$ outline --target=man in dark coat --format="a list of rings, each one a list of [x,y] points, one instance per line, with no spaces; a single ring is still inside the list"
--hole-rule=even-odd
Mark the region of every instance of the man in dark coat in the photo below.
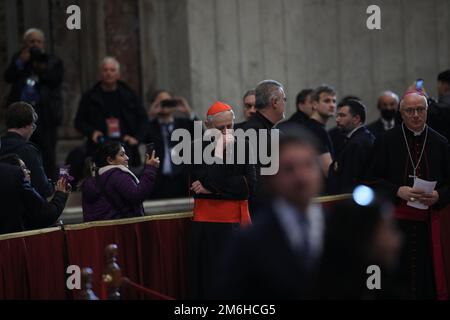
[[[428,125],[446,138],[450,141],[450,70],[446,70],[439,74],[437,80],[438,84],[437,88],[438,94],[438,100],[429,99],[429,112],[427,121]]]
[[[286,96],[282,84],[273,80],[265,80],[260,82],[255,90],[256,101],[255,104],[256,112],[250,118],[241,128],[246,132],[250,132],[255,129],[257,139],[249,142],[252,150],[257,157],[257,163],[256,176],[258,182],[254,197],[250,200],[252,215],[254,219],[254,209],[259,206],[263,206],[266,198],[265,192],[260,181],[262,170],[272,171],[274,161],[271,150],[272,140],[276,140],[276,136],[272,133],[279,133],[280,130],[276,128],[276,124],[283,120],[285,116]],[[271,159],[270,165],[264,164],[259,151],[263,143],[267,144],[266,148],[267,152],[267,156]],[[267,140],[263,142],[262,137]]]
[[[184,166],[173,164],[171,160],[171,152],[176,143],[171,140],[172,133],[178,129],[186,129],[192,136],[194,133],[194,121],[188,118],[174,117],[173,114],[176,109],[175,106],[168,107],[164,102],[155,107],[156,118],[144,124],[140,136],[140,141],[146,144],[153,143],[156,153],[160,159],[161,165],[158,170],[158,174],[156,178],[156,183],[157,187],[151,195],[151,199],[180,198],[189,196],[189,185],[186,171]],[[178,103],[182,104],[186,102],[180,99]]]
[[[380,138],[375,141],[369,174],[371,185],[385,192],[397,205],[395,216],[404,235],[405,245],[401,256],[399,277],[408,287],[410,297],[421,299],[448,298],[443,268],[443,264],[440,240],[440,215],[437,211],[449,205],[450,201],[450,153],[447,140],[426,124],[428,106],[426,97],[421,92],[408,92],[400,103],[400,113],[403,120],[402,124],[387,132]],[[422,187],[414,186],[419,182],[418,178],[431,182],[436,182],[435,188],[430,192],[425,192]]]
[[[55,178],[57,174],[56,165],[56,157],[57,127],[62,124],[63,114],[62,87],[64,70],[62,61],[57,57],[44,51],[45,36],[41,30],[32,28],[26,31],[24,35],[24,45],[21,51],[13,56],[12,60],[4,75],[5,81],[12,85],[10,93],[8,97],[7,104],[9,105],[15,102],[22,101],[29,103],[35,108],[39,118],[38,127],[31,140],[38,145],[42,152],[43,156],[43,162],[46,173],[50,178]]]
[[[391,91],[382,92],[378,98],[377,107],[380,113],[380,118],[367,126],[367,129],[377,138],[379,137],[387,131],[395,127],[396,123],[395,119],[397,114],[399,99],[398,95]]]
[[[318,196],[322,186],[322,175],[316,148],[306,135],[284,136],[280,138],[280,164],[278,174],[269,177],[273,200],[258,213],[259,220],[236,236],[227,248],[218,266],[215,290],[215,298],[236,299],[249,299],[268,300],[309,298],[315,282],[315,272],[320,261],[324,236],[325,219],[321,206],[312,203],[312,198]]]
[[[345,146],[339,155],[330,166],[327,183],[328,183],[328,194],[339,194],[351,192],[357,184],[361,183],[365,176],[367,161],[369,160],[371,151],[375,138],[366,128],[364,125],[366,117],[366,107],[359,101],[350,99],[338,107],[337,111],[336,120],[338,128],[345,134]]]
[[[75,128],[81,132],[87,139],[87,155],[91,157],[99,143],[109,140],[116,140],[124,143],[126,151],[130,158],[130,167],[138,167],[141,163],[141,159],[138,148],[139,142],[137,138],[142,125],[146,118],[146,114],[144,109],[135,93],[123,82],[119,80],[120,76],[120,66],[117,60],[111,57],[106,57],[101,64],[101,81],[82,96],[75,120]]]
[[[32,229],[48,227],[57,220],[64,208],[68,195],[68,190],[57,191],[50,203],[40,196],[25,177],[23,172],[19,167],[6,164],[0,163],[0,176],[2,177],[0,181],[0,202],[2,206],[2,210],[0,210],[0,234],[7,233],[19,232]]]
[[[29,140],[36,128],[36,124],[38,117],[32,106],[24,102],[17,102],[9,106],[6,113],[6,118],[7,134],[0,139],[0,155],[13,154],[17,154],[25,163],[28,168],[31,172],[31,183],[41,196],[46,198],[52,195],[54,190],[53,185],[51,184],[44,171],[41,152],[37,146]]]
[[[313,89],[304,89],[299,92],[296,98],[296,103],[297,109],[295,113],[287,120],[277,125],[278,128],[283,131],[283,128],[293,123],[294,124],[303,125],[307,121],[308,121],[313,112],[312,97]]]

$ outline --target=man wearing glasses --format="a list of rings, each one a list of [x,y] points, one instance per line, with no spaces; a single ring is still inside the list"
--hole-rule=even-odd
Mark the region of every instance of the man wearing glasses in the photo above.
[[[44,171],[41,152],[35,144],[29,141],[37,127],[36,125],[38,118],[37,114],[34,109],[30,104],[23,102],[17,102],[10,105],[6,112],[5,118],[7,129],[7,134],[0,139],[0,155],[13,154],[17,154],[25,163],[27,167],[31,172],[31,183],[41,196],[46,198],[52,195],[54,191],[53,185],[49,181]]]
[[[244,95],[243,99],[243,103],[244,107],[243,112],[245,120],[244,122],[239,123],[235,125],[235,129],[243,128],[248,120],[256,113],[255,102],[256,102],[255,91],[256,90],[248,90]]]
[[[412,299],[444,299],[448,298],[443,269],[442,253],[440,245],[440,234],[439,215],[437,211],[447,206],[450,202],[450,155],[447,139],[440,135],[426,124],[428,108],[427,99],[422,92],[414,91],[408,91],[401,100],[399,110],[403,123],[389,131],[375,141],[372,163],[369,172],[369,179],[371,184],[389,194],[397,206],[395,216],[404,236],[404,246],[399,265],[399,271],[398,280],[408,287]],[[434,189],[429,192],[424,192],[424,186],[418,186],[423,179],[429,182],[436,182]]]

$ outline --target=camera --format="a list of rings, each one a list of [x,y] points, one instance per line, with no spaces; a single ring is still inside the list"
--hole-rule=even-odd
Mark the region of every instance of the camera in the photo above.
[[[166,108],[173,108],[177,107],[180,103],[180,100],[176,99],[169,99],[161,101],[161,107]]]
[[[48,56],[40,49],[35,47],[31,47],[29,50],[31,58],[31,59],[33,62],[42,63],[47,63],[48,59]]]

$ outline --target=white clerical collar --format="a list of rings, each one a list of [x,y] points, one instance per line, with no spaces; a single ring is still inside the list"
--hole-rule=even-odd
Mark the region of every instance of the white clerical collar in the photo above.
[[[421,130],[417,132],[409,128],[405,125],[406,128],[412,133],[413,133],[414,136],[419,136],[424,132],[427,127],[427,125],[425,124],[422,130]]]
[[[361,125],[359,126],[354,129],[349,133],[347,134],[347,138],[348,138],[350,139],[353,134],[360,128],[364,125]]]
[[[381,118],[381,121],[385,130],[387,130],[392,129],[395,125],[395,119],[387,120],[383,118]]]

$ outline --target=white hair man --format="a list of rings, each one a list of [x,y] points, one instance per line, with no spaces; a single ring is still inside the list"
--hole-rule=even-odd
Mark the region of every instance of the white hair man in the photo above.
[[[99,71],[99,82],[92,88],[83,94],[75,120],[75,128],[79,130],[87,139],[87,151],[88,155],[92,155],[99,144],[107,140],[114,140],[122,142],[130,158],[130,166],[135,167],[140,165],[141,161],[138,148],[139,143],[138,136],[142,125],[146,118],[145,111],[138,97],[135,93],[125,82],[121,81],[120,63],[113,57],[106,57],[101,60]]]
[[[5,80],[12,85],[7,104],[9,105],[15,102],[23,101],[32,105],[39,117],[38,127],[36,131],[32,136],[31,141],[39,146],[43,156],[43,163],[46,174],[53,179],[57,178],[56,159],[57,127],[62,124],[63,116],[62,85],[64,72],[63,63],[59,58],[52,54],[45,52],[45,36],[42,30],[35,28],[31,28],[26,31],[23,36],[23,43],[19,52],[14,55],[10,64],[5,73]]]
[[[211,140],[203,142],[203,164],[195,164],[190,167],[190,187],[194,197],[194,214],[191,232],[191,254],[189,258],[191,286],[191,298],[198,299],[211,298],[211,285],[215,279],[214,273],[217,261],[221,254],[225,244],[236,227],[251,224],[248,201],[256,181],[256,169],[254,165],[248,163],[239,165],[235,156],[233,163],[229,163],[226,158],[226,153],[231,149],[236,150],[237,144],[231,132],[233,127],[234,113],[230,105],[220,102],[216,102],[209,108],[205,123],[208,129],[215,130],[215,134],[210,134]],[[216,159],[215,163],[209,165],[205,160],[205,156]],[[215,148],[211,148],[211,144],[215,144]]]

